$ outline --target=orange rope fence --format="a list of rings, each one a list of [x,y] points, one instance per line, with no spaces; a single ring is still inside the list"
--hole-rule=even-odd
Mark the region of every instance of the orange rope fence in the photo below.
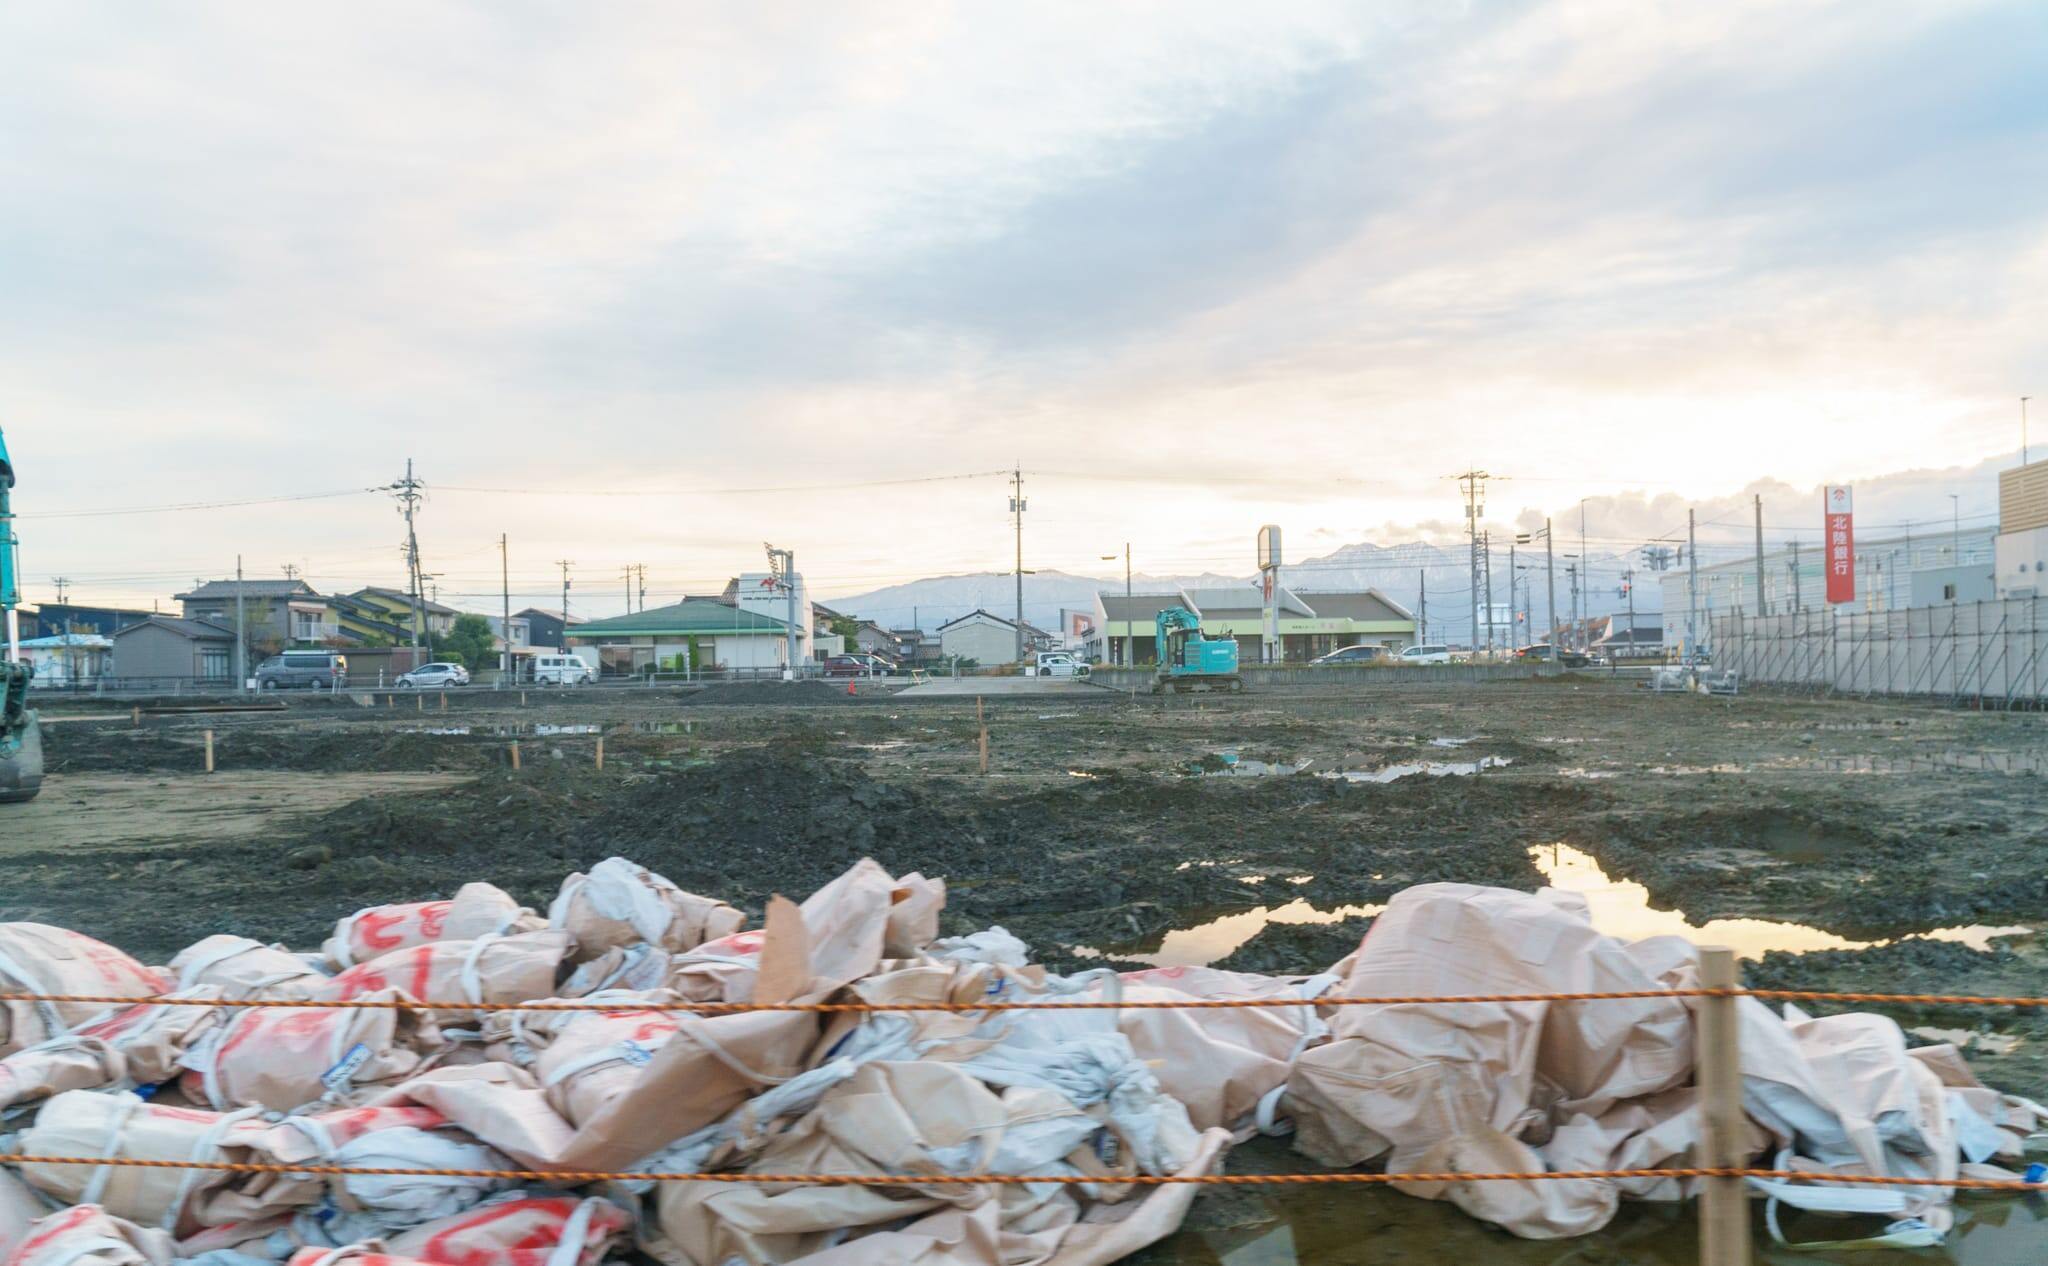
[[[2048,997],[1842,992],[1771,989],[1686,988],[1665,990],[1369,997],[1340,996],[1116,1001],[1052,997],[1030,1002],[991,1001],[879,1003],[593,1002],[570,1000],[512,1001],[354,999],[342,1000],[183,998],[162,996],[76,995],[0,992],[0,1002],[265,1008],[360,1009],[423,1009],[461,1011],[684,1011],[716,1015],[754,1012],[853,1013],[953,1012],[962,1013],[1038,1010],[1143,1010],[1265,1008],[1293,1009],[1308,1006],[1458,1004],[1743,997],[1774,1000],[1926,1005],[2048,1007]]]
[[[451,1169],[27,1155],[0,1155],[0,1163],[198,1170],[244,1174],[306,1174],[330,1176],[455,1176],[498,1180],[582,1183],[605,1181],[706,1182],[770,1185],[965,1185],[1096,1184],[1138,1186],[1213,1185],[1251,1186],[1321,1184],[1384,1185],[1406,1183],[1545,1180],[1550,1181],[1686,1178],[1751,1178],[1874,1186],[1936,1187],[1994,1191],[2042,1191],[2044,1185],[2012,1180],[1846,1175],[1789,1170],[1734,1168],[1659,1168],[1525,1172],[1312,1173],[1159,1175],[861,1174],[778,1174],[714,1172]]]

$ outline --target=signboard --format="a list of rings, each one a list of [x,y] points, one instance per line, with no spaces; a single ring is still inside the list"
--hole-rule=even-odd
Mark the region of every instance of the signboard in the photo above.
[[[1830,604],[1851,602],[1855,597],[1854,549],[1852,519],[1852,489],[1848,486],[1827,486],[1824,492],[1824,563],[1826,583],[1826,601]]]
[[[1265,525],[1260,528],[1257,537],[1257,565],[1262,571],[1278,567],[1282,564],[1281,528],[1277,525]]]

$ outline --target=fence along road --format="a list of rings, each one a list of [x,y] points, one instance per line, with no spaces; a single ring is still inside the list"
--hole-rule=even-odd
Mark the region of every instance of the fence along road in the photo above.
[[[2048,702],[2048,596],[1971,602],[1880,612],[1810,610],[1771,616],[1715,615],[1711,621],[1716,666],[1737,671],[1745,684],[1764,684],[1853,694],[1935,698],[2000,707],[2039,707]]]

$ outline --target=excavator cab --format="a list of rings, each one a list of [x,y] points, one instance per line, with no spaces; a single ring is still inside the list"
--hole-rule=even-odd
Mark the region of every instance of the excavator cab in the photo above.
[[[4,434],[0,434],[0,622],[5,622],[0,631],[0,803],[29,800],[40,790],[44,769],[40,731],[35,711],[29,707],[27,694],[32,675],[31,665],[20,661],[18,647],[18,554],[9,499],[16,476],[6,449]]]

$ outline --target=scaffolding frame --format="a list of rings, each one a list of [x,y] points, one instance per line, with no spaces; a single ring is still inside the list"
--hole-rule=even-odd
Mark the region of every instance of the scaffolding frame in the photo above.
[[[2048,705],[2048,630],[2042,619],[2048,596],[1955,603],[1887,611],[1804,610],[1777,615],[1749,615],[1739,610],[1710,616],[1716,666],[1735,669],[1745,682],[1833,695],[1922,697],[1983,709],[2037,709]]]

